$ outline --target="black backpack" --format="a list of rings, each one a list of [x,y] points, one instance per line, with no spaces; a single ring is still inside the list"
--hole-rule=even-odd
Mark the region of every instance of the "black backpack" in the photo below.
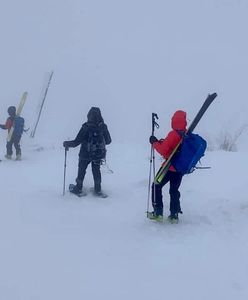
[[[96,126],[90,126],[89,128],[89,132],[87,144],[87,151],[90,159],[93,160],[98,160],[105,159],[106,155],[106,148],[105,139],[103,134],[103,130],[101,130],[100,126]]]
[[[13,127],[13,135],[16,136],[21,136],[23,134],[24,128],[24,118],[20,117],[21,116],[17,116],[14,118]]]

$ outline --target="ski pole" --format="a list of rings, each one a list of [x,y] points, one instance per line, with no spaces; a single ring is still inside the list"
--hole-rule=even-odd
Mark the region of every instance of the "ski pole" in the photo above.
[[[30,137],[34,138],[38,124],[41,116],[41,111],[42,113],[43,108],[47,95],[48,91],[53,75],[54,72],[52,71],[49,76],[49,77],[46,88],[44,94],[42,98],[41,105],[39,110],[38,117],[33,130],[32,131],[30,135]]]
[[[148,191],[147,208],[147,218],[148,216],[149,208],[150,196],[151,182],[152,172],[153,170],[153,181],[155,177],[155,158],[154,149],[152,145],[151,144],[150,159],[150,167],[149,174]],[[156,121],[157,118],[158,120],[158,117],[156,113],[152,113],[152,135],[154,135],[155,127],[158,128],[159,128],[159,124]],[[154,190],[154,198],[155,196],[155,188]]]
[[[65,151],[64,164],[64,173],[63,188],[63,197],[65,194],[65,190],[66,176],[66,169],[67,163],[66,165],[67,161],[67,154],[68,148],[65,147]]]

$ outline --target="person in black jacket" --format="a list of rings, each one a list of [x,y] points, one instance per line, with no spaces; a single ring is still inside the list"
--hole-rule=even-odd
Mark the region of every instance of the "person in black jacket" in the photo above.
[[[76,147],[81,144],[81,146],[79,154],[78,173],[76,180],[76,184],[71,191],[73,193],[77,195],[82,194],[83,183],[86,172],[87,167],[91,162],[93,176],[94,180],[94,191],[95,195],[100,196],[103,194],[101,190],[101,177],[100,166],[103,159],[105,159],[106,153],[106,149],[105,145],[109,145],[112,140],[106,124],[105,124],[100,111],[99,107],[92,107],[89,111],[87,115],[87,121],[82,126],[75,139],[70,141],[64,141],[63,146],[67,149],[71,147]]]

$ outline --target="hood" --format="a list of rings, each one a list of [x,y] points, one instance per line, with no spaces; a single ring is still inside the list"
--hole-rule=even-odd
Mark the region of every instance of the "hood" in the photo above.
[[[10,116],[13,117],[16,115],[16,107],[14,106],[10,106],[7,111]]]
[[[175,112],[171,120],[171,126],[173,130],[181,130],[186,131],[187,122],[186,119],[186,112],[182,111],[183,110],[179,110]]]
[[[100,109],[97,107],[91,107],[91,108],[88,113],[87,116],[88,122],[98,124],[102,122],[103,122],[103,118],[102,118]]]

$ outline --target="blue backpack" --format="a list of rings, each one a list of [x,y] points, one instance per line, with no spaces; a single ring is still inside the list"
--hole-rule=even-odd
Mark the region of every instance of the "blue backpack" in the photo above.
[[[21,136],[23,134],[24,128],[24,118],[20,117],[21,116],[16,116],[14,120],[13,127],[14,128],[13,135],[16,136]]]
[[[184,135],[183,138],[180,148],[173,158],[171,164],[175,167],[176,171],[184,175],[192,173],[195,169],[196,165],[199,161],[204,155],[207,145],[207,143],[202,137],[197,134],[190,133]]]

